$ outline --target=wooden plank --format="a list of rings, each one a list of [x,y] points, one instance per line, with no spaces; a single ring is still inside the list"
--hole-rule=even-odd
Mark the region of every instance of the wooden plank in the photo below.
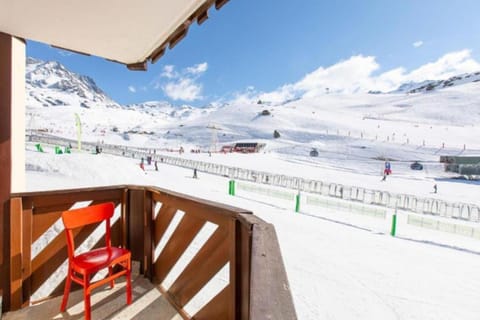
[[[103,201],[107,199],[115,199],[119,202],[121,201],[123,193],[123,189],[118,188],[114,189],[107,189],[100,188],[96,189],[88,189],[88,191],[68,190],[62,190],[62,192],[46,192],[44,193],[40,192],[36,195],[29,196],[33,203],[35,207],[39,208],[44,207],[73,204],[73,203],[87,201]]]
[[[234,245],[227,241],[228,233],[224,230],[217,229],[203,246],[197,253],[191,261],[168,290],[177,304],[183,307],[202,289],[229,260],[229,247]]]
[[[198,320],[223,319],[233,319],[233,317],[229,317],[229,312],[228,308],[229,302],[229,292],[232,289],[227,286],[218,294],[200,310],[194,315],[193,319]],[[250,318],[253,319],[274,319],[276,318],[259,317],[257,318]]]
[[[247,210],[240,208],[216,202],[194,197],[189,195],[180,193],[165,189],[157,187],[145,187],[145,190],[152,191],[155,200],[162,202],[164,201],[158,200],[155,196],[165,198],[165,197],[170,198],[175,198],[180,199],[184,201],[190,202],[194,202],[200,204],[204,206],[217,208],[221,210],[230,212],[232,216],[236,216],[238,214],[251,214],[251,212]]]
[[[123,248],[127,248],[128,238],[128,217],[127,213],[128,203],[128,189],[124,189],[123,191],[122,198],[121,217],[122,223],[122,244]]]
[[[112,246],[121,247],[122,245],[123,232],[122,227],[122,222],[120,219],[111,225],[111,244]]]
[[[195,216],[197,219],[204,220],[211,222],[220,226],[225,226],[236,214],[225,210],[221,208],[211,206],[200,202],[192,201],[186,198],[182,198],[174,197],[168,195],[162,194],[153,194],[153,198],[154,200],[175,208],[176,208],[185,212],[189,212],[191,216]]]
[[[129,218],[129,227],[128,232],[129,236],[128,241],[128,247],[131,251],[132,255],[132,260],[139,261],[141,262],[141,266],[140,270],[143,274],[145,265],[144,258],[144,247],[143,243],[144,239],[143,235],[144,229],[144,190],[129,190],[129,197],[127,214]]]
[[[177,211],[177,209],[164,204],[160,209],[155,220],[154,231],[154,241],[156,247],[160,241],[161,240]]]
[[[151,192],[145,192],[144,205],[144,224],[143,233],[144,237],[143,241],[144,247],[144,264],[145,262],[144,272],[145,276],[151,280],[153,276],[153,258],[154,254],[153,237],[153,230],[154,226],[153,221],[153,212],[154,210],[153,205],[152,196]]]
[[[60,233],[32,260],[32,272],[31,281],[32,291],[35,292],[62,263],[68,259],[67,253],[66,240],[64,233]],[[81,243],[94,231],[98,224],[92,224],[75,230],[73,231],[76,244]]]
[[[251,248],[251,239],[253,226],[244,224],[237,221],[236,223],[237,233],[236,231],[237,237],[236,242],[237,254],[236,259],[238,268],[236,274],[236,282],[237,286],[235,302],[236,308],[236,319],[249,319],[250,280]]]
[[[155,264],[155,279],[161,283],[171,270],[180,257],[188,247],[194,238],[206,222],[193,217],[187,213],[182,218],[182,219],[164,248]]]
[[[236,308],[240,306],[236,296],[237,286],[236,282],[238,269],[237,264],[237,247],[236,240],[237,242],[236,227],[236,220],[232,219],[229,224],[228,233],[228,240],[232,245],[228,247],[229,253],[229,262],[230,260],[229,269],[229,286],[228,295],[227,299],[228,319],[234,319],[236,312]]]
[[[297,319],[292,297],[277,238],[273,225],[260,222],[253,225],[252,244],[251,279],[250,284],[250,319]]]
[[[58,196],[63,197],[67,195],[78,194],[86,194],[91,193],[91,194],[111,191],[115,191],[120,192],[129,186],[123,185],[112,185],[114,186],[94,187],[81,188],[69,189],[62,189],[56,190],[42,191],[24,192],[12,193],[11,197],[20,197],[24,199],[27,198],[34,198],[38,197],[38,198],[54,196]],[[134,185],[131,187],[135,189]],[[82,201],[81,199],[77,201]],[[143,187],[140,189],[144,189]]]
[[[213,222],[216,216],[220,216],[222,221],[225,216],[229,216],[231,218],[235,218],[239,214],[250,214],[251,212],[246,210],[230,206],[215,202],[197,198],[173,192],[162,191],[162,192],[153,193],[153,199],[156,201],[167,204],[183,211],[192,209],[196,212],[193,214],[202,214],[211,215],[211,218],[203,218]]]
[[[82,203],[88,202],[88,206],[91,206],[97,204],[108,202],[112,202],[117,206],[122,200],[121,198],[113,197],[101,197],[103,198],[92,200],[94,199],[81,200],[69,202],[65,202],[64,200],[61,200],[60,203],[51,205],[40,205],[34,201],[39,198],[34,197],[32,198],[24,198],[24,203],[29,203],[34,209],[35,214],[43,214],[56,211],[60,211],[61,212],[69,210],[78,203]]]
[[[11,189],[12,161],[11,145],[12,135],[12,36],[4,33],[0,32],[0,133],[0,162],[1,166],[0,175],[0,292],[3,293],[3,311],[9,310],[10,299],[9,295],[10,253],[9,254],[10,246],[10,224],[8,218],[10,214],[9,207]]]
[[[54,223],[61,218],[62,212],[70,209],[76,202],[71,203],[53,206],[41,207],[36,206],[33,210],[33,222],[34,226],[33,231],[33,243],[46,232]],[[121,200],[114,198],[105,198],[107,199],[96,200],[91,202],[89,206],[106,202],[113,202],[115,206],[119,204]]]
[[[55,211],[42,214],[35,214],[36,209],[34,209],[33,215],[32,220],[33,218],[33,223],[32,238],[33,242],[37,241],[56,221],[61,218],[62,211]]]
[[[13,198],[10,202],[10,309],[15,310],[20,309],[22,305],[22,285],[23,281],[22,274],[22,203],[21,198]]]
[[[22,307],[28,307],[30,303],[31,289],[31,273],[32,269],[31,258],[32,231],[32,211],[31,207],[23,210],[23,226],[22,251],[23,255],[22,259],[23,271],[22,275],[23,287],[22,297],[23,302]]]

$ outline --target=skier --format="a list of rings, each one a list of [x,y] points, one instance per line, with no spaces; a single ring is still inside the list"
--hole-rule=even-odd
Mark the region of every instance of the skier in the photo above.
[[[390,175],[392,173],[391,169],[391,165],[389,161],[386,161],[385,164],[385,168],[384,172],[386,175]]]
[[[195,179],[199,178],[197,176],[197,170],[195,167],[193,173],[193,178]]]
[[[434,184],[433,189],[434,187],[434,192],[436,195],[437,191],[437,184]]]
[[[158,171],[158,163],[156,160],[154,164],[155,166],[155,170]]]

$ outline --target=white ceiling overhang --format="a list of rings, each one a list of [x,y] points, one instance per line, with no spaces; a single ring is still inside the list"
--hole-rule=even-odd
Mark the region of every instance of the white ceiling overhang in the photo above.
[[[26,39],[40,42],[77,52],[101,57],[125,64],[131,69],[145,70],[148,61],[154,62],[161,57],[167,48],[173,48],[186,34],[190,25],[196,21],[200,24],[208,18],[208,10],[213,4],[218,9],[229,0],[71,0],[0,0],[0,32]]]

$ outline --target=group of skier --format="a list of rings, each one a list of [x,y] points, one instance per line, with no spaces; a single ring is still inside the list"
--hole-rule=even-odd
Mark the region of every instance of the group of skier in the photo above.
[[[384,167],[383,173],[383,177],[381,181],[386,181],[387,176],[391,174],[392,174],[392,172],[391,165],[389,161],[386,161]],[[437,184],[434,184],[433,187],[433,193],[435,193],[435,195],[438,191],[438,187]]]
[[[145,171],[145,166],[144,162],[145,162],[144,158],[142,156],[140,164],[140,168],[144,171]],[[147,159],[147,164],[150,165],[151,165],[152,161],[152,157],[150,156],[148,156]],[[158,163],[156,159],[154,162],[155,171],[158,171]]]

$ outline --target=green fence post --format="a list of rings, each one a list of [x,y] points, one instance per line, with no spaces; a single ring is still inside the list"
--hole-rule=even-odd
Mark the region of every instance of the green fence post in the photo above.
[[[235,196],[235,180],[231,180],[231,195],[234,196]]]
[[[231,195],[232,193],[232,183],[231,182],[233,181],[229,180],[229,187],[228,194]]]
[[[392,217],[391,235],[391,236],[395,236],[396,232],[396,218],[397,216],[395,212]]]
[[[300,192],[298,192],[295,198],[296,200],[295,208],[295,212],[297,212],[297,214],[300,210]]]

